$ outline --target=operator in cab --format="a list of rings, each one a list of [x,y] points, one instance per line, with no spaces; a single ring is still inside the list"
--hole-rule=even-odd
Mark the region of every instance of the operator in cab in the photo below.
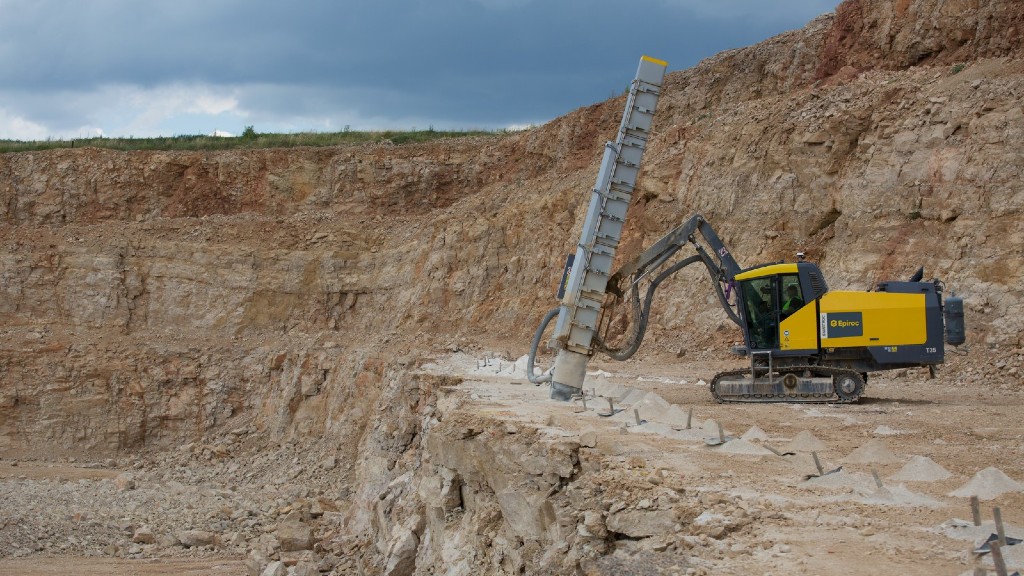
[[[786,299],[782,308],[782,313],[783,317],[787,317],[792,314],[804,305],[804,301],[800,297],[799,290],[796,285],[788,285],[786,292]]]

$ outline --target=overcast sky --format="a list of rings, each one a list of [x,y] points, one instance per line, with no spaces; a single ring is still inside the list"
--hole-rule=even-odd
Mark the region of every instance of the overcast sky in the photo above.
[[[87,0],[0,0],[0,139],[22,140],[95,136],[146,136],[223,133],[238,134],[250,124],[259,132],[327,131],[381,129],[490,129],[538,124],[622,92],[632,79],[640,55],[646,54],[669,61],[669,70],[685,69],[722,50],[749,45],[784,31],[799,28],[818,15],[834,10],[839,0]]]

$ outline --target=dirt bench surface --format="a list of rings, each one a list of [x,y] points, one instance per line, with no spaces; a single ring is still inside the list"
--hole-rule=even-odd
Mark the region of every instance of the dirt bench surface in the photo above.
[[[958,574],[971,571],[976,561],[992,567],[988,555],[977,559],[966,550],[994,530],[991,508],[1000,506],[1008,533],[1020,534],[1024,519],[1024,496],[1017,482],[1024,479],[1020,455],[1024,442],[1018,419],[1024,395],[1014,389],[984,391],[951,373],[930,380],[924,370],[872,375],[864,399],[856,404],[716,404],[705,383],[720,367],[699,363],[594,364],[584,386],[589,400],[564,403],[547,400],[547,386],[534,386],[506,366],[476,366],[454,359],[437,367],[444,372],[464,372],[462,387],[482,413],[573,438],[601,453],[607,467],[684,486],[687,493],[697,493],[705,522],[722,522],[723,531],[707,530],[699,541],[681,531],[678,542],[666,546],[688,557],[687,565],[718,573],[831,574]],[[612,554],[588,566],[591,574],[638,573],[649,553]],[[972,520],[968,494],[980,492],[983,526],[975,528],[957,520]],[[732,441],[716,448],[703,440],[718,437],[717,424]],[[826,472],[840,470],[818,478],[811,451],[817,454]],[[796,454],[780,456],[765,451],[765,446]],[[615,414],[609,415],[608,397],[615,398]],[[684,427],[692,409],[691,430]],[[628,549],[636,542],[617,542]]]
[[[236,558],[190,560],[192,559],[151,559],[129,560],[105,558],[57,557],[35,557],[16,559],[0,559],[0,576],[32,576],[55,575],[100,576],[114,575],[123,576],[163,576],[178,575],[182,576],[219,575],[242,575],[246,573],[243,562]]]

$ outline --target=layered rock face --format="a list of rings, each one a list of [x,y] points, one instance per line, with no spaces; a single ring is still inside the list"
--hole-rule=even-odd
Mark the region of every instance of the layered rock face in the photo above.
[[[532,131],[510,136],[423,145],[188,153],[74,150],[0,155],[1,278],[0,447],[16,451],[41,440],[57,448],[111,451],[200,440],[208,431],[251,421],[270,438],[328,434],[345,441],[360,437],[389,367],[414,365],[418,357],[471,341],[523,354],[536,321],[552,305],[563,259],[575,243],[604,140],[611,138],[621,114],[621,98],[581,109]],[[1021,5],[1003,1],[862,1],[845,2],[833,15],[750,48],[729,52],[669,76],[621,254],[631,255],[694,212],[704,212],[745,266],[789,257],[800,248],[823,267],[832,288],[867,289],[879,280],[908,277],[919,265],[967,299],[969,340],[974,345],[1021,347],[1024,181],[1024,62],[1021,58]],[[740,338],[715,303],[706,279],[687,271],[661,290],[646,351],[724,344]]]
[[[364,437],[357,490],[337,532],[350,547],[349,562],[355,570],[354,552],[358,550],[388,576],[428,573],[433,567],[444,566],[448,574],[574,574],[579,566],[595,566],[594,558],[612,551],[609,539],[636,540],[654,537],[664,545],[682,531],[686,540],[715,529],[691,524],[701,509],[695,494],[685,492],[682,476],[667,477],[643,468],[642,460],[630,473],[603,469],[604,454],[597,448],[581,446],[576,437],[549,434],[531,425],[517,425],[465,409],[450,387],[458,382],[423,376],[401,378],[389,386],[389,395],[398,400],[383,410],[398,417],[400,433],[388,425],[377,425]],[[751,522],[745,515],[714,532],[718,538]],[[683,554],[667,553],[659,560],[677,567],[687,565]],[[595,574],[619,573],[596,570]]]

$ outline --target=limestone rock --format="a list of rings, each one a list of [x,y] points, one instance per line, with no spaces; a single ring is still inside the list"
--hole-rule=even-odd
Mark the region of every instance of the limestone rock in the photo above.
[[[461,491],[462,482],[459,475],[446,469],[442,471],[442,482],[440,492],[440,505],[443,511],[447,513],[455,510],[463,506]]]
[[[597,443],[597,432],[593,430],[586,430],[580,434],[579,438],[579,442],[581,446],[591,448],[596,447]]]
[[[280,544],[281,551],[286,552],[308,550],[312,548],[313,544],[313,531],[311,526],[303,522],[294,520],[282,522],[276,529],[275,534]]]
[[[416,555],[419,542],[417,536],[410,530],[401,528],[392,539],[388,549],[387,560],[384,572],[384,576],[411,576],[415,569]]]
[[[145,544],[152,544],[156,542],[156,536],[150,527],[146,525],[142,525],[133,532],[132,540],[134,543]]]
[[[288,570],[281,561],[272,561],[265,567],[260,576],[288,576]]]
[[[136,482],[134,476],[129,473],[119,473],[114,479],[115,488],[120,491],[133,490],[136,486]]]
[[[263,570],[269,562],[265,558],[251,554],[246,556],[244,563],[247,576],[261,576]]]
[[[577,532],[580,536],[604,539],[607,535],[607,528],[603,514],[596,511],[589,510],[584,513],[582,521],[577,526]]]
[[[675,525],[674,513],[670,510],[651,510],[625,509],[609,514],[606,521],[607,531],[625,535],[634,538],[641,538],[674,533]]]
[[[185,530],[177,533],[177,538],[181,545],[185,547],[212,546],[216,544],[217,538],[215,534],[211,532],[199,530]]]
[[[289,576],[320,576],[320,572],[318,568],[317,564],[307,561],[299,561],[290,572]]]
[[[504,520],[514,532],[524,539],[536,537],[544,532],[547,527],[554,519],[553,510],[551,504],[545,497],[544,493],[528,491],[524,489],[508,489],[496,495]]]

